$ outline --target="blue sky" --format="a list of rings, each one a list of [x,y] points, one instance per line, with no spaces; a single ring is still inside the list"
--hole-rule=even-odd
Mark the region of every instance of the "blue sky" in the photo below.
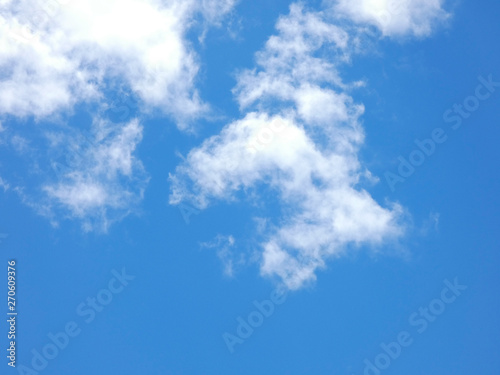
[[[499,351],[498,244],[499,203],[498,195],[500,55],[497,45],[499,5],[493,1],[408,0],[404,1],[335,0],[320,2],[196,0],[49,3],[29,1],[3,1],[0,13],[0,248],[7,296],[7,261],[16,259],[17,281],[16,369],[2,363],[2,374],[250,374],[378,375],[383,374],[497,374],[500,368]],[[4,320],[1,340],[4,351],[9,348],[8,323]]]

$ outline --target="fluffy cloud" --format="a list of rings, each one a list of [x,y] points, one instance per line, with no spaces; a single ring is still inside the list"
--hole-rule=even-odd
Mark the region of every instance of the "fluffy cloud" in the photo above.
[[[37,133],[36,128],[20,137],[13,128],[4,137],[17,155],[24,155],[30,165],[23,181],[16,181],[11,185],[24,202],[55,222],[62,216],[81,219],[86,230],[97,229],[106,230],[111,222],[124,216],[135,207],[140,200],[148,178],[133,151],[142,138],[142,126],[135,120],[125,124],[112,124],[100,118],[107,106],[110,94],[123,93],[138,98],[142,112],[154,111],[169,115],[175,119],[180,129],[210,109],[201,99],[196,88],[196,78],[199,67],[197,55],[186,36],[187,32],[198,25],[202,34],[211,25],[218,25],[234,5],[235,0],[111,0],[107,1],[37,0],[0,0],[0,116],[22,118],[31,116],[42,122],[50,140],[46,150],[37,153],[38,144],[31,141],[31,133]],[[80,135],[84,126],[79,123],[60,126],[76,105],[83,102],[92,103],[88,108],[97,108],[91,115],[95,117],[92,132],[84,138]],[[47,170],[50,163],[59,170],[55,177],[37,180],[33,176],[50,176]],[[63,155],[62,163],[44,159],[43,155],[52,155],[56,153]],[[59,128],[55,131],[51,130],[53,125]],[[40,183],[44,192],[40,196]]]
[[[400,36],[408,34],[414,35],[419,37],[428,36],[437,25],[448,19],[450,15],[443,8],[444,0],[359,0],[355,1],[349,0],[335,0],[334,11],[349,17],[357,23],[367,23],[376,26],[386,36]]]
[[[32,115],[39,117],[51,115],[58,111],[70,109],[80,101],[100,100],[113,84],[124,86],[140,97],[146,109],[159,109],[176,118],[181,125],[207,110],[207,105],[202,102],[195,87],[196,74],[199,68],[196,55],[185,38],[186,32],[200,14],[208,22],[219,22],[222,16],[230,10],[234,0],[185,0],[181,1],[139,0],[82,1],[54,0],[22,0],[18,1],[3,1],[0,16],[0,69],[2,73],[0,84],[0,113],[22,116]]]
[[[251,109],[242,119],[228,124],[219,135],[211,137],[189,153],[186,159],[171,177],[172,189],[170,200],[173,205],[187,200],[201,209],[219,199],[234,200],[238,191],[257,192],[268,190],[275,192],[283,214],[275,222],[266,220],[261,243],[260,269],[262,275],[278,277],[289,289],[296,289],[316,279],[316,270],[325,266],[326,259],[341,255],[349,246],[370,245],[378,246],[403,235],[402,208],[395,204],[380,206],[360,185],[361,179],[369,174],[360,164],[357,155],[365,137],[359,119],[365,108],[355,102],[348,92],[360,83],[350,84],[343,83],[338,72],[338,66],[349,60],[352,46],[357,44],[355,37],[330,22],[328,15],[322,12],[308,12],[295,3],[286,17],[281,17],[277,24],[278,33],[267,41],[264,49],[257,54],[257,68],[241,73],[234,91],[242,109]]]

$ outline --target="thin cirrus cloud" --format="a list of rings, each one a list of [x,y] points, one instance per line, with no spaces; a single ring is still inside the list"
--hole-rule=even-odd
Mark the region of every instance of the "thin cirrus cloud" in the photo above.
[[[199,27],[202,34],[211,26],[220,24],[223,18],[234,6],[235,0],[175,0],[171,1],[149,0],[74,1],[70,0],[46,1],[24,0],[19,1],[3,0],[0,4],[0,68],[2,75],[0,82],[0,116],[25,119],[32,117],[39,122],[53,123],[45,129],[45,137],[49,139],[47,155],[62,154],[73,161],[54,177],[50,178],[55,161],[49,158],[44,166],[42,160],[34,160],[27,169],[30,173],[49,176],[34,189],[19,181],[14,184],[12,190],[18,192],[23,202],[57,223],[57,217],[75,218],[82,221],[85,230],[106,230],[110,223],[118,219],[134,208],[141,199],[148,177],[134,153],[135,148],[142,138],[143,129],[137,120],[115,125],[101,116],[110,101],[108,95],[119,92],[129,92],[139,99],[141,112],[155,111],[170,116],[182,130],[192,121],[208,113],[209,107],[200,97],[196,87],[196,79],[200,64],[196,52],[185,35],[192,27]],[[98,109],[93,115],[91,143],[77,135],[86,127],[72,123],[60,126],[79,103],[89,103]],[[23,152],[22,138],[15,134],[9,142],[18,154]],[[28,160],[37,153],[26,150],[24,154]],[[85,157],[77,156],[76,150],[83,152]],[[13,126],[8,133],[17,134]],[[108,133],[102,138],[104,129]]]
[[[369,13],[372,6],[388,2],[365,1],[347,2],[340,1],[321,11],[310,11],[298,3],[292,4],[288,15],[280,17],[276,25],[277,33],[268,39],[263,49],[256,54],[256,68],[240,72],[234,92],[244,116],[226,125],[219,135],[213,136],[191,151],[171,176],[170,204],[186,201],[202,209],[219,200],[233,200],[243,191],[253,200],[260,192],[273,191],[282,210],[278,218],[261,220],[260,263],[260,275],[278,279],[290,289],[298,289],[314,281],[318,270],[325,267],[327,259],[340,256],[353,246],[380,246],[401,237],[405,231],[404,209],[396,203],[378,204],[362,186],[361,182],[376,181],[360,163],[357,155],[365,137],[360,121],[365,107],[352,99],[351,91],[363,82],[345,83],[340,77],[339,66],[350,62],[360,43],[362,29],[345,20],[345,15],[352,16],[348,11],[358,7]],[[417,35],[427,34],[430,23],[435,22],[435,13],[429,12],[429,19],[419,15],[403,19],[404,25],[379,25],[384,35],[390,32]],[[408,15],[419,1],[405,1],[402,12]],[[439,3],[428,1],[430,8]],[[347,11],[344,16],[338,9]],[[355,22],[363,21],[354,17]]]

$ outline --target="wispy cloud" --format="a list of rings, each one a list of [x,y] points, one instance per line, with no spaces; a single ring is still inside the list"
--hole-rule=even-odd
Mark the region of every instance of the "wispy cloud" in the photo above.
[[[6,177],[10,184],[1,182],[5,189],[9,188],[18,195],[22,202],[33,209],[39,214],[48,218],[55,227],[63,220],[68,219],[80,221],[85,231],[106,232],[110,225],[133,212],[138,212],[144,191],[148,184],[149,178],[137,154],[136,147],[142,141],[143,128],[137,118],[124,124],[115,124],[108,120],[95,118],[87,132],[67,126],[47,126],[40,128],[41,138],[36,136],[29,153],[19,154],[17,159],[11,158],[22,169],[30,172],[21,174],[11,170]]]
[[[4,191],[5,193],[10,187],[10,185],[6,182],[0,177],[0,186]]]
[[[230,235],[226,236],[221,235],[217,235],[214,240],[200,244],[202,248],[212,249],[216,250],[216,254],[223,266],[223,271],[226,276],[233,277],[239,268],[245,265],[250,260],[242,251],[238,251],[237,245],[234,237]]]
[[[101,120],[94,123],[92,140],[90,144],[83,145],[74,143],[76,139],[67,139],[66,143],[70,149],[66,152],[75,152],[74,148],[80,147],[80,157],[73,160],[70,166],[57,176],[58,179],[43,186],[43,190],[47,196],[46,204],[50,206],[52,212],[81,219],[85,230],[99,229],[105,231],[113,221],[124,216],[134,209],[141,200],[149,179],[141,163],[134,154],[136,146],[141,141],[143,128],[136,119],[123,126],[117,125]]]

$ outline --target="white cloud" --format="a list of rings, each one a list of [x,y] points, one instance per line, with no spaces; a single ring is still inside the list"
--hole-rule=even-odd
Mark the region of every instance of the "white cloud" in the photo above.
[[[82,220],[84,229],[106,231],[110,224],[126,215],[135,208],[141,200],[149,179],[146,174],[141,163],[134,154],[135,148],[142,138],[142,127],[136,119],[123,126],[113,125],[102,120],[95,122],[91,139],[86,139],[82,137],[68,137],[64,134],[61,140],[67,145],[66,157],[56,168],[59,173],[54,181],[46,184],[43,188],[45,196],[41,204],[45,212],[49,211],[49,216],[68,216]]]
[[[362,105],[355,103],[349,93],[351,88],[360,84],[344,84],[340,78],[337,67],[349,60],[352,46],[357,44],[356,38],[331,23],[323,12],[308,12],[298,5],[292,5],[289,16],[280,18],[277,24],[278,34],[269,38],[264,49],[257,54],[257,68],[240,73],[235,93],[242,109],[253,107],[242,119],[228,124],[219,135],[210,138],[197,148],[193,149],[171,177],[172,189],[170,201],[174,205],[186,200],[203,209],[217,199],[232,200],[240,190],[253,197],[260,195],[252,193],[270,190],[276,193],[283,214],[276,220],[265,220],[260,247],[260,270],[262,275],[279,277],[288,288],[297,289],[314,280],[318,269],[324,267],[326,259],[341,255],[350,246],[370,245],[379,246],[403,235],[402,208],[396,204],[380,205],[360,186],[361,179],[369,174],[359,163],[357,153],[364,140],[364,133],[359,121],[364,109]]]
[[[334,0],[335,5],[334,8],[335,12],[343,14],[358,23],[366,23],[378,27],[384,36],[402,36],[408,34],[421,37],[430,35],[436,26],[442,23],[451,16],[443,8],[445,0],[338,0]]]
[[[204,142],[202,146],[190,152],[186,164],[180,165],[172,179],[171,204],[186,200],[201,208],[207,207],[213,199],[233,199],[236,191],[243,190],[261,189],[263,184],[278,192],[281,205],[288,214],[267,231],[267,238],[261,245],[263,249],[261,271],[263,275],[279,275],[289,288],[297,288],[314,277],[314,271],[323,265],[326,258],[342,252],[347,244],[381,244],[386,240],[397,237],[403,233],[399,223],[402,209],[396,205],[385,209],[375,202],[365,190],[355,188],[362,172],[355,155],[342,146],[337,153],[332,140],[332,151],[322,150],[320,145],[312,141],[307,129],[291,120],[282,118],[288,123],[286,129],[254,154],[248,147],[249,142],[264,127],[273,122],[266,114],[249,113],[243,120],[228,125],[221,134]]]
[[[57,120],[44,122],[48,129],[51,122],[58,124],[60,130],[47,134],[49,140],[48,149],[41,153],[30,137],[12,136],[9,140],[13,150],[20,154],[30,152],[30,168],[26,170],[25,181],[45,173],[43,155],[59,152],[72,160],[67,166],[51,161],[60,170],[56,179],[43,184],[45,196],[39,197],[33,182],[18,181],[13,185],[23,202],[56,222],[63,216],[81,219],[86,230],[107,228],[111,222],[125,215],[136,206],[147,183],[147,176],[133,152],[142,136],[142,128],[136,120],[120,125],[113,125],[99,118],[111,100],[107,96],[122,92],[131,93],[138,98],[142,112],[161,112],[173,117],[180,128],[184,128],[193,120],[207,113],[209,106],[202,101],[196,87],[196,81],[200,63],[193,46],[188,40],[187,33],[196,27],[204,35],[209,26],[219,25],[235,4],[235,0],[108,0],[104,1],[40,0],[0,1],[0,114],[21,118],[33,115],[38,120]],[[90,144],[80,137],[74,137],[81,125],[60,126],[61,120],[68,118],[75,106],[83,102],[90,102],[95,109],[94,130]],[[4,130],[0,122],[0,133]]]
[[[146,108],[157,109],[175,117],[182,127],[184,122],[205,112],[208,107],[201,100],[195,86],[195,81],[199,66],[196,55],[185,36],[186,32],[194,23],[197,14],[201,14],[210,22],[219,22],[222,16],[230,10],[234,2],[230,0],[177,0],[168,2],[156,0],[88,1],[22,0],[5,2],[0,13],[0,68],[2,75],[0,86],[0,113],[22,116],[32,115],[42,117],[73,108],[76,102],[101,99],[110,83],[116,81],[132,90],[142,99]]]

